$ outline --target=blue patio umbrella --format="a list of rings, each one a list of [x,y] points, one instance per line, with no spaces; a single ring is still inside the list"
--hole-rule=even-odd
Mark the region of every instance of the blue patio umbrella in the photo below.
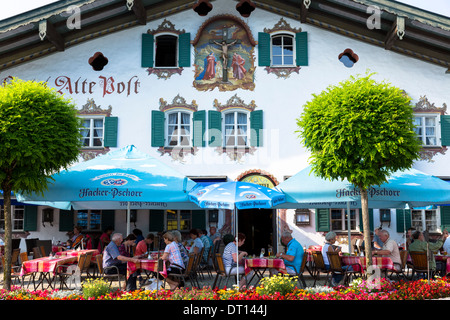
[[[17,198],[20,202],[33,204],[48,205],[62,209],[127,209],[128,213],[127,222],[127,229],[129,233],[129,219],[130,209],[194,209],[198,207],[188,200],[188,192],[194,187],[196,183],[162,162],[140,151],[133,144],[125,147],[77,164],[68,169],[52,175],[53,180],[49,184],[49,188],[42,195],[37,193],[27,194],[18,193]]]
[[[224,182],[211,184],[206,186],[199,184],[189,192],[189,200],[203,208],[226,209],[233,210],[235,218],[236,242],[238,242],[237,236],[238,230],[238,209],[266,208],[271,208],[285,202],[285,195],[281,192],[266,187],[251,183],[238,181],[231,181],[229,182]],[[239,287],[239,271],[237,268],[237,284]],[[238,248],[236,253],[238,256]]]
[[[415,169],[409,169],[395,172],[388,177],[388,182],[381,185],[371,187],[368,191],[368,196],[369,208],[407,208],[446,204],[450,203],[450,184],[443,180]],[[346,208],[348,203],[353,208],[361,207],[360,190],[345,179],[340,181],[336,180],[330,181],[316,176],[311,171],[311,167],[309,166],[273,188],[286,194],[286,202],[276,207],[279,208]]]

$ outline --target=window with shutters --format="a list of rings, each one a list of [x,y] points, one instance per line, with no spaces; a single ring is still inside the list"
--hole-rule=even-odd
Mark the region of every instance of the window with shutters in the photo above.
[[[282,78],[288,78],[294,72],[298,73],[302,66],[308,66],[308,39],[307,32],[302,32],[300,28],[292,28],[282,17],[279,22],[271,29],[264,28],[264,32],[258,32],[258,65],[267,67],[264,69],[269,73],[273,73]]]
[[[103,147],[104,133],[104,117],[100,116],[94,117],[82,117],[81,139],[83,148],[94,148]]]
[[[415,114],[414,119],[414,124],[415,128],[414,129],[417,136],[422,145],[426,147],[431,146],[440,146],[440,132],[439,121],[440,115],[436,114]]]
[[[244,111],[229,111],[224,113],[223,118],[224,122],[223,127],[224,125],[223,135],[224,133],[224,147],[245,147],[249,146],[249,121],[250,123],[249,113]]]
[[[168,147],[185,146],[192,146],[192,130],[191,126],[192,120],[192,113],[188,112],[180,111],[174,111],[166,113],[167,135],[166,139]]]
[[[411,210],[411,223],[412,227],[416,228],[418,231],[439,232],[438,226],[439,227],[437,211],[438,210],[433,209],[429,210]]]
[[[182,30],[176,30],[175,25],[165,19],[157,29],[147,31],[147,33],[142,34],[141,59],[141,67],[148,68],[147,70],[149,75],[154,74],[161,79],[168,79],[174,74],[181,74],[183,67],[191,67],[191,52],[190,33],[187,33]]]
[[[24,218],[25,206],[21,205],[12,205],[11,207],[12,219],[12,230],[13,232],[18,231],[23,231],[24,229]],[[0,230],[3,231],[5,230],[5,222],[4,207],[2,204],[1,208],[0,217]]]
[[[330,216],[331,230],[334,231],[347,231],[348,229],[348,221],[347,210],[345,209],[330,209]],[[359,211],[356,209],[351,209],[350,212],[350,230],[354,230],[353,231],[357,230],[358,223]]]

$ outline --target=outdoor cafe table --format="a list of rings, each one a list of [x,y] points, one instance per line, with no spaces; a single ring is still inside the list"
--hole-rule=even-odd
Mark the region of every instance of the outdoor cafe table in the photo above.
[[[57,267],[61,265],[67,265],[72,264],[77,262],[78,258],[77,256],[73,256],[53,257],[48,256],[25,261],[23,262],[20,274],[20,276],[25,276],[29,274],[35,273],[39,273],[41,274],[39,283],[34,287],[37,288],[42,282],[42,286],[44,286],[43,282],[46,280],[50,287],[53,289],[52,282],[56,274]],[[53,274],[53,276],[50,275]]]
[[[244,274],[247,275],[252,271],[254,271],[254,274],[248,283],[250,284],[254,277],[257,276],[257,283],[264,277],[264,272],[268,269],[275,269],[282,273],[286,274],[287,272],[285,264],[283,259],[271,258],[246,258],[244,265]]]
[[[139,270],[147,270],[153,272],[158,272],[158,265],[159,259],[138,259],[141,260],[137,263],[136,263],[129,261],[127,263],[127,278],[133,274],[135,272]],[[165,279],[167,276],[167,272],[166,265],[167,264],[163,263],[163,270],[159,272]]]
[[[446,263],[446,275],[450,273],[450,256],[444,255],[435,255],[435,261],[445,261]]]
[[[85,254],[91,252],[93,253],[91,260],[91,261],[95,261],[95,256],[99,254],[99,251],[96,249],[86,249],[82,250],[72,249],[73,250],[60,251],[55,253],[55,256],[59,257],[72,256],[77,257],[77,260],[80,255]]]
[[[359,265],[359,269],[361,267],[363,272],[366,268],[366,257],[364,256],[345,255],[341,255],[341,260],[343,265],[353,265],[354,270],[357,271],[361,271],[361,269],[357,270],[355,270],[355,269],[355,265]],[[395,270],[395,267],[393,262],[391,258],[385,257],[378,257],[373,256],[372,259],[372,265],[373,267],[377,267],[382,270]]]

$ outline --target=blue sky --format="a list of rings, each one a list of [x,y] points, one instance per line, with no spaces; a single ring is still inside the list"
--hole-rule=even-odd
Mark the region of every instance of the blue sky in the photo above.
[[[13,2],[6,0],[2,0],[0,6],[0,20],[7,18],[11,16],[19,14],[50,3],[56,2],[58,0],[17,0]],[[401,2],[433,12],[450,17],[450,0],[398,0],[396,1]]]

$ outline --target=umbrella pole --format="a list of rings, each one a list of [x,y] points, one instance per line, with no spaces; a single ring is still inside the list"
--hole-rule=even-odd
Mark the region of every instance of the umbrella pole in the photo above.
[[[128,200],[127,207],[127,237],[130,233],[130,203]]]
[[[350,203],[351,202],[347,201],[347,216],[348,234],[348,250],[350,255],[352,253],[351,244],[351,227],[350,210]]]

